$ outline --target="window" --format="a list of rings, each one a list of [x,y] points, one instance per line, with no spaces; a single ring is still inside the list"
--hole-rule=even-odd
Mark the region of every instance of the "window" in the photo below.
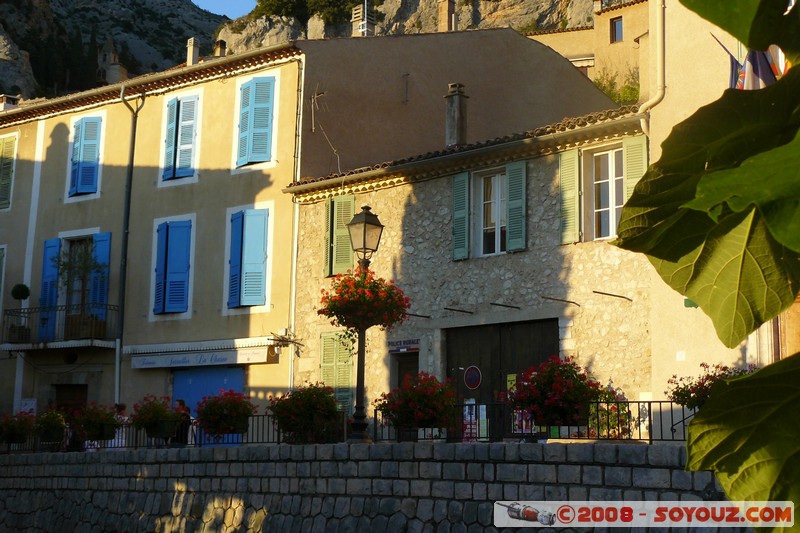
[[[352,353],[348,343],[344,342],[338,332],[322,333],[321,340],[322,347],[321,354],[321,379],[324,384],[333,388],[336,399],[341,410],[349,414],[353,408],[353,389],[351,376],[353,365]]]
[[[14,170],[15,166],[16,136],[13,135],[0,138],[0,209],[8,209],[10,206]]]
[[[228,303],[229,308],[244,306],[265,305],[267,245],[268,211],[264,209],[246,209],[234,213],[231,217],[231,240],[229,264],[229,280]]]
[[[610,20],[610,42],[612,43],[619,42],[623,40],[623,28],[622,17],[617,17]]]
[[[68,195],[71,197],[86,194],[97,193],[98,184],[101,125],[101,117],[84,117],[75,122],[73,128],[73,136],[70,178]]]
[[[39,304],[43,309],[40,315],[40,333],[43,341],[54,340],[56,331],[57,315],[56,307],[59,303],[59,281],[64,280],[67,314],[91,315],[101,320],[105,320],[107,311],[110,259],[111,234],[106,232],[77,238],[63,239],[59,238],[49,239],[44,242],[40,301]]]
[[[153,314],[169,313],[179,313],[188,311],[190,261],[191,253],[191,220],[166,221],[157,226],[156,260],[155,273],[154,303]]]
[[[568,243],[615,237],[622,206],[632,193],[636,184],[645,172],[647,167],[646,136],[625,138],[622,143],[593,150],[582,150],[574,149],[560,154],[561,229],[563,243]]]
[[[164,166],[162,174],[162,179],[166,180],[194,176],[194,161],[198,107],[198,99],[196,95],[187,97],[171,99],[167,104],[167,117],[164,160]]]
[[[347,225],[354,215],[355,203],[355,196],[339,196],[328,201],[326,205],[325,224],[325,276],[330,276],[346,272],[353,267],[353,252]]]
[[[492,255],[525,249],[526,243],[526,163],[522,161],[507,164],[502,170],[476,173],[463,173],[453,176],[453,260],[461,260],[472,256],[476,257]]]
[[[240,88],[240,102],[237,153],[237,168],[251,163],[271,161],[275,77],[259,77],[242,84]]]

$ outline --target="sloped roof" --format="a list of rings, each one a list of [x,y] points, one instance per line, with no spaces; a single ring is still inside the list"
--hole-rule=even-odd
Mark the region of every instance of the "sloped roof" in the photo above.
[[[641,132],[637,104],[575,117],[567,117],[558,122],[524,132],[464,145],[452,147],[337,173],[319,177],[305,177],[288,185],[283,192],[298,194],[340,186],[344,181],[351,182],[367,181],[399,174],[411,175],[440,174],[467,168],[481,162],[488,164],[517,156],[521,153],[535,151],[543,154],[604,137]]]
[[[632,1],[622,3],[604,8],[599,11],[598,14],[601,14],[621,9],[637,4],[648,2],[650,0],[630,0]]]
[[[300,55],[302,52],[292,44],[285,43],[240,54],[206,60],[195,65],[175,67],[161,72],[143,75],[114,84],[51,99],[38,99],[27,103],[23,103],[17,108],[0,112],[0,127],[18,124],[44,117],[57,115],[77,109],[99,105],[120,99],[123,93],[128,98],[164,91],[169,89],[229,75],[234,72],[251,70],[276,61]]]

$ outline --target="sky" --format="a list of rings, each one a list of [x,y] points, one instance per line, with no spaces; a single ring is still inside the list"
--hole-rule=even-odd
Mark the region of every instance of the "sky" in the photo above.
[[[256,6],[257,0],[192,0],[194,4],[212,13],[229,16],[229,18],[234,19],[246,15]]]

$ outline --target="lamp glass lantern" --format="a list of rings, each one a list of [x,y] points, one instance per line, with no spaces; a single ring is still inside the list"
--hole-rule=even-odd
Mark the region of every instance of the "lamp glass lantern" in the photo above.
[[[371,212],[370,206],[363,206],[362,211],[356,214],[347,225],[349,232],[352,247],[360,260],[369,260],[373,254],[378,248],[384,227],[380,222],[377,216]]]

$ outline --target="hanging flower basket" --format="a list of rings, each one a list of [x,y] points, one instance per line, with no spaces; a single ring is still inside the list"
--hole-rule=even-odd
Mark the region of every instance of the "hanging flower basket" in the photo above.
[[[375,325],[389,330],[406,319],[410,301],[399,287],[395,285],[393,280],[387,281],[374,275],[373,271],[359,267],[355,271],[335,276],[330,290],[322,290],[322,307],[318,310],[318,314],[328,317],[333,325],[353,330],[366,329]]]

